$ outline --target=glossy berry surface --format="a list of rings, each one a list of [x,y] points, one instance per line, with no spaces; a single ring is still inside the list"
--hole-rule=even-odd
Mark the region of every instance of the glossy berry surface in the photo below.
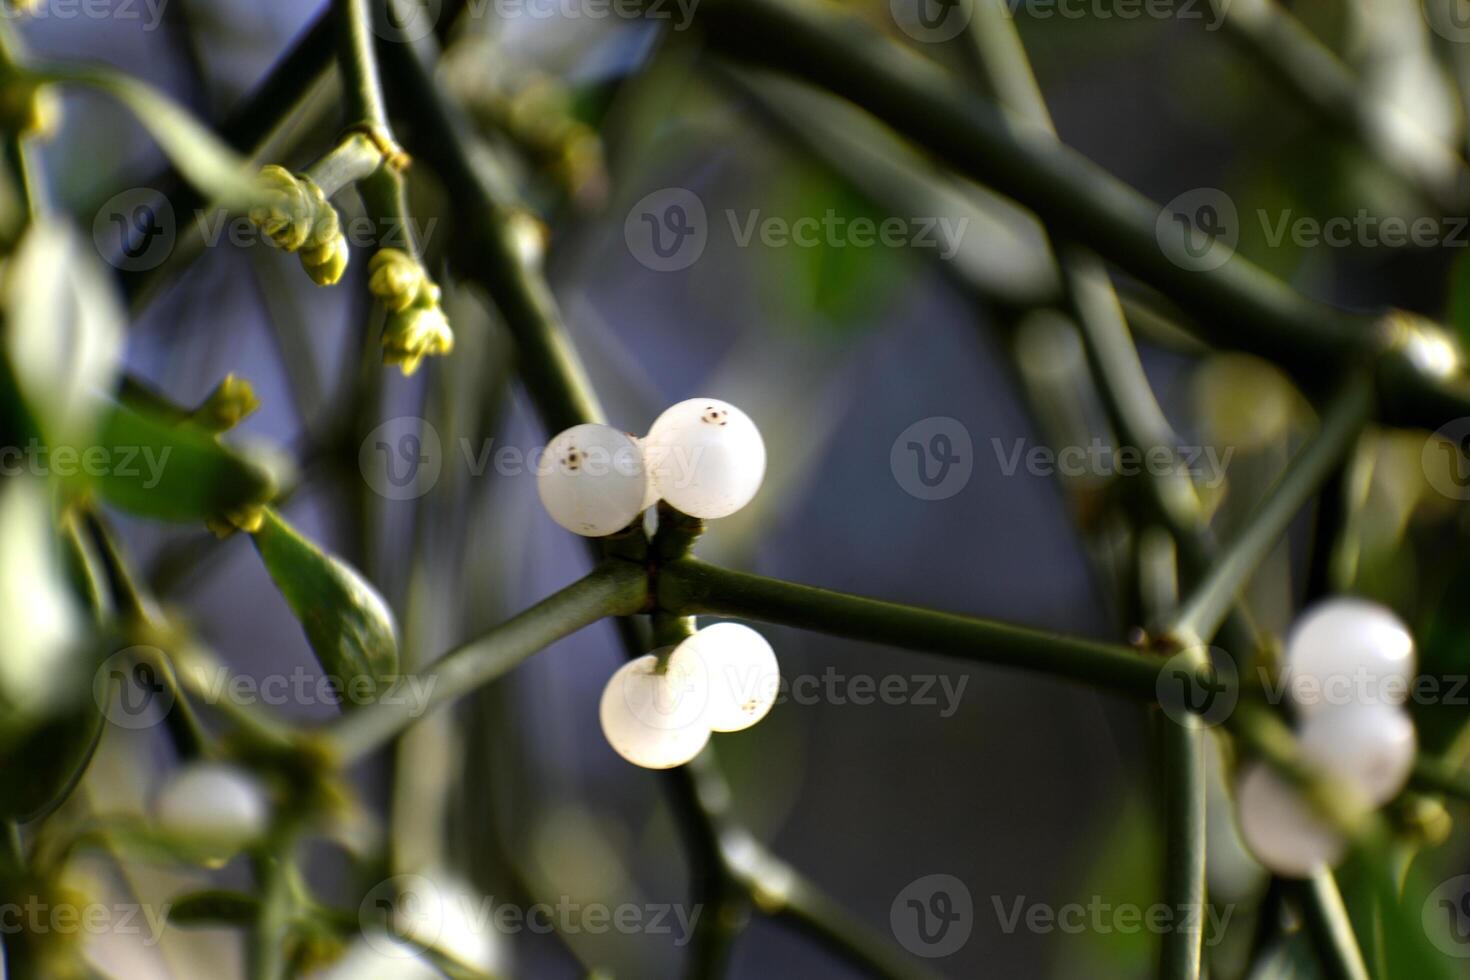
[[[714,399],[690,399],[668,408],[654,423],[643,442],[650,476],[659,497],[681,512],[701,519],[715,519],[733,514],[750,502],[758,491],[765,475],[766,455],[763,439],[754,423],[744,412],[729,403]]]
[[[634,521],[645,508],[648,494],[648,482],[639,445],[631,436],[610,426],[584,423],[561,432],[548,445],[538,469],[537,488],[542,504],[554,521],[566,529],[583,536],[605,536],[621,530]]]

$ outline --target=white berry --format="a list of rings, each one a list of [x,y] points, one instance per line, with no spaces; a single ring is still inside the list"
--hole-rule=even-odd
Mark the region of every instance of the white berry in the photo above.
[[[643,441],[650,476],[659,496],[681,512],[697,518],[712,519],[727,516],[743,508],[754,497],[763,480],[766,462],[765,448],[758,429],[747,415],[732,405],[716,399],[701,398],[679,402],[660,415]]]
[[[1298,739],[1303,756],[1326,773],[1356,785],[1376,807],[1396,796],[1408,780],[1417,748],[1416,734],[1411,721],[1402,709],[1387,704],[1354,704],[1315,712],[1304,720]]]
[[[1296,621],[1287,639],[1286,662],[1292,695],[1304,717],[1327,707],[1355,703],[1401,704],[1405,699],[1415,671],[1414,640],[1406,627],[1388,608],[1363,599],[1346,597],[1330,599],[1314,606]]]
[[[548,445],[538,471],[537,487],[540,499],[553,520],[570,531],[585,536],[603,536],[617,532],[631,524],[645,508],[648,482],[639,445],[631,436],[610,426],[597,424],[581,424],[560,432]]]
[[[228,847],[242,846],[263,836],[269,827],[270,810],[264,791],[256,779],[243,769],[230,765],[215,763],[191,763],[169,778],[153,801],[153,819],[161,829],[197,840]]]
[[[644,499],[641,509],[645,511],[656,504],[659,499],[659,493],[651,474],[647,459],[645,439],[633,435],[629,436],[643,458],[645,470],[648,474]]]
[[[1304,797],[1264,763],[1256,762],[1245,770],[1237,786],[1238,824],[1244,843],[1263,866],[1279,875],[1298,878],[1309,877],[1337,862],[1345,849],[1345,841],[1326,822],[1315,815]]]
[[[692,653],[700,657],[709,680],[709,697],[704,721],[715,732],[733,732],[749,728],[763,718],[771,709],[777,696],[780,678],[779,667],[774,651],[762,635],[749,627],[736,623],[720,623],[703,628],[679,645],[678,654]]]
[[[684,764],[698,754],[709,740],[710,729],[703,719],[709,695],[707,677],[697,656],[681,654],[677,649],[669,656],[666,668],[660,672],[657,654],[648,654],[624,664],[608,682],[600,702],[600,720],[605,737],[613,749],[627,761],[649,769],[665,769]]]

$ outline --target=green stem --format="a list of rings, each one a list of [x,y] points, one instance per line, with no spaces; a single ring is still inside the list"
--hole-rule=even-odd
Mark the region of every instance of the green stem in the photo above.
[[[374,45],[374,36],[367,0],[334,0],[333,10],[338,22],[339,63],[343,85],[343,100],[349,124],[375,128],[388,135],[388,125]]]
[[[897,950],[890,942],[880,938],[844,909],[792,869],[767,856],[766,878],[777,880],[780,884],[778,891],[753,882],[749,884],[758,908],[779,922],[786,922],[808,935],[848,963],[874,976],[896,980],[936,980],[937,975]]]
[[[554,642],[608,616],[629,615],[642,609],[646,601],[647,581],[645,570],[631,563],[613,560],[473,641],[446,654],[422,674],[399,679],[379,700],[339,719],[322,736],[329,754],[343,762],[355,761],[396,736],[427,712],[466,694],[500,676]]]
[[[1369,980],[1369,974],[1334,876],[1328,871],[1307,880],[1288,882],[1289,893],[1296,899],[1320,963],[1326,975],[1334,980]]]
[[[1216,0],[1215,9],[1223,22],[1224,34],[1268,73],[1270,78],[1319,118],[1367,150],[1384,169],[1397,176],[1435,206],[1452,213],[1463,207],[1468,174],[1465,158],[1392,104],[1382,105],[1381,96],[1368,92],[1350,67],[1283,6],[1274,0],[1237,4],[1224,0]],[[1403,127],[1412,127],[1415,153],[1407,154],[1399,143]],[[1374,108],[1398,115],[1397,126],[1386,132]]]
[[[1182,980],[1200,978],[1203,962],[1203,923],[1206,910],[1206,784],[1204,732],[1191,718],[1185,725],[1161,714],[1158,719],[1165,802],[1165,901],[1171,909],[1187,913],[1178,928],[1164,932],[1161,943],[1160,977]]]
[[[1174,621],[1171,631],[1182,645],[1210,641],[1260,562],[1280,543],[1293,519],[1354,446],[1372,409],[1372,392],[1361,376],[1349,379],[1322,412],[1319,430],[1290,463],[1287,469],[1249,519],[1245,531],[1226,548]]]
[[[360,133],[351,133],[344,138],[331,150],[317,161],[307,170],[306,175],[321,188],[326,197],[330,198],[349,185],[365,179],[380,169],[383,159],[382,151],[371,139]]]
[[[790,3],[779,0],[706,0],[696,11],[713,49],[802,78],[854,102],[965,175],[989,185],[1035,212],[1058,238],[1082,244],[1173,299],[1194,315],[1202,335],[1223,347],[1249,350],[1283,365],[1301,380],[1340,375],[1345,363],[1386,354],[1393,341],[1374,315],[1343,311],[1300,295],[1236,253],[1209,270],[1177,264],[1162,248],[1156,232],[1160,208],[1042,130],[1017,131],[995,108],[979,103],[944,70],[887,39],[832,4]],[[1387,390],[1383,405],[1401,420],[1435,425],[1470,412],[1470,390],[1458,376],[1447,381],[1414,369],[1403,356],[1389,357],[1378,380]],[[1216,243],[1208,257],[1226,259],[1225,245]]]
[[[452,260],[464,275],[480,283],[501,313],[517,346],[517,367],[546,428],[553,433],[580,423],[603,421],[603,412],[578,356],[568,339],[559,308],[539,269],[539,258],[527,245],[527,236],[539,232],[494,157],[476,143],[471,126],[438,90],[410,44],[384,43],[379,50],[393,83],[389,94],[400,99],[416,121],[414,152],[429,163],[446,184],[458,212],[478,218],[467,225],[467,245]]]
[[[721,568],[690,557],[661,566],[658,576],[658,607],[682,615],[709,614],[752,619],[983,663],[1042,672],[1075,681],[1096,684],[1146,701],[1155,698],[1158,662],[1125,647],[982,619],[858,596]]]

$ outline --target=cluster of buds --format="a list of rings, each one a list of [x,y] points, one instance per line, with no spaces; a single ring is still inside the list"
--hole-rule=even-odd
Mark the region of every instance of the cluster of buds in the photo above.
[[[388,313],[383,335],[384,363],[399,365],[405,377],[413,374],[424,357],[447,354],[452,350],[454,339],[448,320],[440,306],[440,289],[429,277],[418,259],[402,249],[381,248],[369,263],[369,290],[384,303]]]
[[[602,143],[595,129],[577,117],[573,97],[565,83],[555,77],[507,59],[488,42],[458,41],[447,58],[446,82],[481,126],[506,135],[568,194],[591,204],[605,193],[607,181]]]
[[[304,269],[317,285],[332,285],[340,280],[348,264],[349,254],[346,239],[341,230],[339,216],[319,186],[306,175],[295,175],[277,165],[266,165],[258,177],[260,198],[249,214],[250,220],[263,230],[277,248],[299,254]]]

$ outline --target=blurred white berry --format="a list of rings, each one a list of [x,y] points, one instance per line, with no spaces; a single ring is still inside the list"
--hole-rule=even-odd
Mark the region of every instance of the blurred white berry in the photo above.
[[[237,849],[264,836],[269,826],[270,808],[263,787],[250,773],[233,765],[200,762],[186,765],[167,780],[153,800],[153,818],[159,828],[197,841],[219,846],[222,850]]]
[[[1245,770],[1237,785],[1236,799],[1239,829],[1244,843],[1262,865],[1278,875],[1300,878],[1309,877],[1333,865],[1342,855],[1346,843],[1327,823],[1316,816],[1300,793],[1262,762],[1255,762]]]
[[[610,679],[600,701],[600,720],[605,737],[616,752],[630,762],[649,769],[667,769],[686,763],[701,751],[710,737],[710,728],[703,718],[709,697],[708,678],[698,657],[674,650],[664,670],[660,671],[657,654],[648,654],[624,664]]]
[[[1293,695],[1304,717],[1329,706],[1356,703],[1400,704],[1405,699],[1415,671],[1414,640],[1405,625],[1387,607],[1359,598],[1344,597],[1327,600],[1312,607],[1295,622],[1287,639],[1286,660]]]
[[[1298,738],[1303,756],[1327,773],[1356,785],[1374,806],[1381,805],[1398,794],[1408,780],[1417,748],[1416,734],[1409,716],[1397,706],[1373,703],[1338,706],[1311,714],[1302,724]]]
[[[650,476],[659,496],[684,514],[703,519],[723,518],[743,508],[755,495],[763,480],[766,462],[765,447],[757,427],[745,413],[724,401],[704,398],[679,402],[660,415],[643,441]]]
[[[709,696],[705,716],[706,723],[715,732],[734,732],[753,726],[771,710],[777,695],[780,678],[779,667],[774,651],[762,635],[749,627],[736,623],[719,623],[704,628],[680,643],[678,654],[692,653],[700,657],[709,680]]]
[[[621,530],[633,522],[646,507],[648,480],[640,448],[631,436],[610,426],[597,424],[580,424],[564,431],[549,442],[538,472],[538,493],[543,504],[553,520],[570,531],[585,536],[604,536]]]

